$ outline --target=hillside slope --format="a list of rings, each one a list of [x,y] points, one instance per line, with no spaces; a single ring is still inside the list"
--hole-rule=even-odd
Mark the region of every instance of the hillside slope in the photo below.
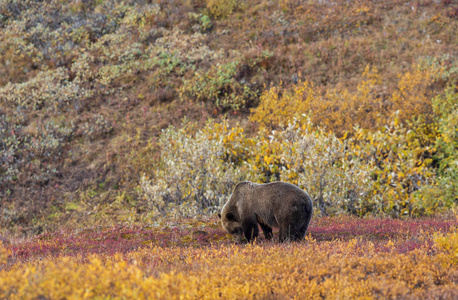
[[[317,94],[327,95],[330,90],[357,92],[368,66],[376,71],[381,80],[371,92],[371,99],[383,99],[390,114],[399,107],[391,103],[390,96],[400,89],[399,77],[414,73],[416,66],[441,68],[441,76],[433,78],[421,91],[428,100],[457,83],[458,65],[458,4],[454,1],[254,1],[191,0],[187,1],[56,1],[7,0],[0,3],[0,144],[0,228],[19,234],[34,233],[64,225],[144,221],[150,207],[139,186],[141,175],[153,173],[161,165],[158,141],[161,130],[173,125],[180,127],[184,116],[201,129],[209,118],[227,117],[229,124],[239,123],[248,135],[256,136],[257,128],[264,124],[251,113],[271,86],[281,86],[280,94],[293,90],[296,85],[305,81],[311,84]],[[313,121],[342,136],[348,128],[311,115]],[[366,129],[375,130],[380,123],[371,123]],[[403,107],[404,111],[417,111],[415,101],[412,108]],[[419,112],[431,110],[431,104],[426,104]],[[338,105],[329,109],[343,114]],[[419,83],[426,77],[414,77]]]

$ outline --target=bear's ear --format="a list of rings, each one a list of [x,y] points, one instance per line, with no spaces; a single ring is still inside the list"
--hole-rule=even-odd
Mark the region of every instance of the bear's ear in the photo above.
[[[221,219],[221,214],[219,213],[217,214],[220,219]]]
[[[236,221],[235,215],[233,213],[229,212],[226,216],[229,221]]]

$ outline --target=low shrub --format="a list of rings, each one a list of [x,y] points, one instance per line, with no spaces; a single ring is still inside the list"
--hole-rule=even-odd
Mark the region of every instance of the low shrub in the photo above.
[[[433,99],[433,104],[434,110],[438,118],[438,135],[435,146],[436,152],[434,158],[439,165],[439,178],[436,193],[439,199],[443,199],[448,205],[458,205],[458,94],[456,86],[449,86],[443,94],[439,95]],[[433,201],[434,197],[430,197],[425,201]]]
[[[229,63],[212,67],[208,72],[195,72],[193,77],[188,80],[184,80],[182,88],[180,90],[180,97],[183,99],[192,99],[196,101],[212,102],[217,107],[224,109],[236,109],[244,108],[250,100],[254,100],[257,94],[257,90],[253,90],[249,84],[240,82],[235,79],[237,68],[240,62],[234,61]]]
[[[215,213],[225,202],[236,183],[244,179],[243,172],[232,163],[224,161],[225,151],[223,139],[232,133],[227,126],[210,122],[201,130],[195,130],[191,123],[187,123],[182,129],[177,129],[170,127],[162,132],[159,141],[159,145],[161,149],[161,160],[158,171],[150,178],[151,174],[143,176],[141,180],[141,188],[151,207],[158,214],[166,214],[186,216],[192,216]]]
[[[37,110],[43,109],[50,110],[59,111],[70,105],[75,107],[85,98],[91,96],[92,92],[84,89],[76,83],[69,81],[69,76],[66,68],[58,68],[58,69],[39,72],[37,76],[24,83],[13,84],[9,83],[0,89],[0,103],[11,106],[26,108]]]
[[[88,120],[82,124],[82,133],[84,137],[90,140],[94,140],[105,136],[110,133],[113,129],[112,125],[110,123],[103,115],[97,114],[96,114],[89,120]]]
[[[58,123],[52,121],[39,125],[35,132],[26,132],[26,128],[21,125],[14,124],[4,115],[0,115],[0,185],[2,192],[7,192],[9,185],[19,180],[28,180],[35,183],[42,183],[47,181],[56,171],[54,163],[61,157],[64,152],[64,146],[72,136],[75,130],[74,123],[67,124],[63,121]]]
[[[356,214],[363,214],[368,211],[374,211],[375,207],[369,206],[373,182],[370,177],[376,171],[372,159],[361,160],[356,154],[348,141],[339,139],[333,134],[328,134],[321,130],[313,129],[312,124],[308,122],[299,127],[294,123],[290,124],[285,130],[278,133],[276,138],[281,140],[282,148],[279,152],[281,168],[280,180],[294,183],[308,192],[319,209],[322,215],[346,212]]]
[[[239,0],[205,0],[207,5],[207,7],[211,14],[216,18],[225,18],[232,14],[233,11],[239,6],[240,2]]]

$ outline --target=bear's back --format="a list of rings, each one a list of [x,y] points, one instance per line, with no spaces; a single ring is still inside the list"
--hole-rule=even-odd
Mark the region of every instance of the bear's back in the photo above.
[[[263,184],[258,184],[258,187],[266,193],[272,196],[280,196],[291,197],[299,199],[303,199],[305,201],[310,198],[308,194],[297,186],[293,184],[286,182],[276,181],[278,182],[274,182]]]

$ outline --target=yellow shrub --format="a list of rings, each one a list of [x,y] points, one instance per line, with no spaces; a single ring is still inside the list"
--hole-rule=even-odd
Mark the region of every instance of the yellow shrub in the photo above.
[[[312,84],[307,81],[301,82],[290,92],[285,92],[282,96],[282,87],[272,87],[261,95],[259,106],[252,110],[252,114],[250,120],[258,123],[261,129],[272,129],[285,128],[294,118],[306,113],[310,116],[311,105],[317,97],[317,94]]]
[[[377,98],[377,88],[381,82],[380,75],[375,67],[371,69],[367,66],[363,75],[363,79],[358,85],[356,91],[352,92],[346,89],[338,88],[327,90],[323,98],[315,99],[315,110],[312,111],[312,122],[320,125],[332,132],[339,134],[348,131],[352,131],[357,124],[363,128],[376,128],[378,124],[382,124],[386,122],[386,114],[381,100]]]
[[[398,89],[392,93],[391,98],[392,107],[391,111],[400,110],[400,119],[405,120],[409,119],[413,116],[426,115],[432,115],[433,112],[432,107],[432,102],[431,100],[432,96],[428,90],[439,72],[440,73],[443,69],[430,67],[424,69],[417,66],[413,71],[402,74],[398,83]]]
[[[398,119],[404,122],[409,120],[413,117],[430,113],[432,109],[431,101],[430,88],[441,69],[437,67],[424,68],[416,67],[412,71],[400,76],[397,90],[387,95],[382,84],[382,79],[376,68],[366,67],[362,80],[354,91],[340,87],[329,89],[322,93],[308,81],[301,82],[291,91],[286,91],[281,87],[273,87],[263,93],[261,97],[259,106],[253,110],[250,119],[258,123],[261,128],[274,129],[285,128],[289,122],[303,114],[309,116],[313,124],[320,126],[338,135],[342,135],[346,132],[353,132],[355,124],[364,129],[373,130],[390,123],[394,113],[398,111]]]
[[[435,234],[435,246],[438,251],[440,251],[439,257],[442,261],[444,267],[451,268],[458,266],[458,228],[454,227],[450,233],[446,234]],[[458,220],[458,215],[456,215],[456,216]]]
[[[373,132],[361,128],[357,129],[349,144],[362,160],[373,159],[377,167],[373,172],[374,189],[373,202],[377,204],[378,210],[387,212],[394,216],[418,214],[430,214],[441,208],[445,204],[439,196],[434,202],[422,200],[432,193],[431,189],[434,185],[436,175],[435,171],[431,166],[435,150],[433,146],[437,132],[422,120],[412,123],[410,129],[399,123],[398,118],[392,123],[395,123]]]
[[[1,241],[0,242],[0,267],[3,263],[4,265],[7,261],[8,256],[10,255],[10,251],[6,248],[3,245]]]

